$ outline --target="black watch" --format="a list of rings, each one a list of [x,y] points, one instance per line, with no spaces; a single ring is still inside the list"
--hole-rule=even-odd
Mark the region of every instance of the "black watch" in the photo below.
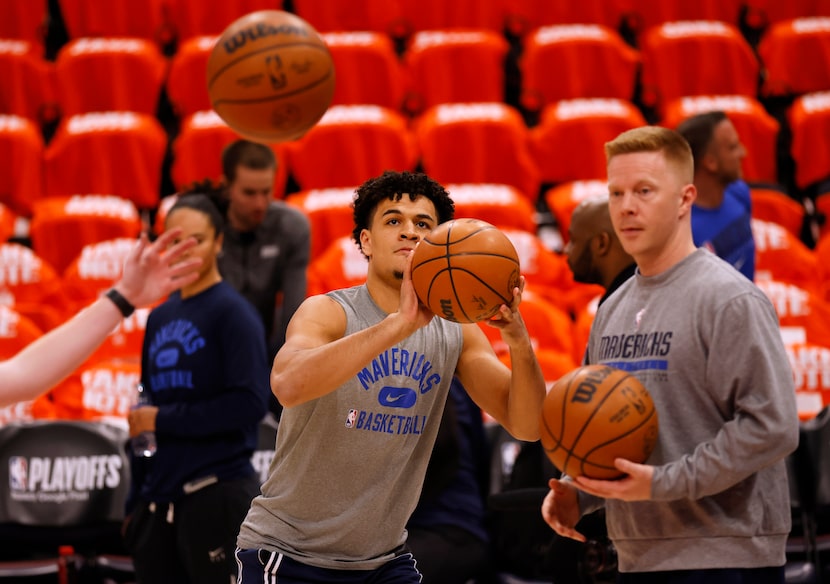
[[[135,311],[135,307],[121,294],[114,288],[110,288],[104,295],[111,300],[120,311],[124,318],[128,317]]]

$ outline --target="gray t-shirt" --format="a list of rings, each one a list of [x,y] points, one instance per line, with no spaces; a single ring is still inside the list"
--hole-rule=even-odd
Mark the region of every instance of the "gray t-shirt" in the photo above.
[[[257,548],[282,553],[298,561],[318,567],[341,569],[375,569],[394,557],[406,540],[405,525],[416,504],[462,345],[461,326],[435,316],[430,324],[373,359],[358,375],[332,393],[284,411],[278,430],[275,455],[260,496],[256,497],[239,533],[238,546],[244,549]],[[346,336],[380,322],[386,315],[372,300],[365,285],[328,293],[345,308],[347,319]]]
[[[641,380],[654,399],[659,419],[659,443],[647,463],[655,466],[651,501],[627,502],[609,499],[605,504],[609,534],[618,550],[620,569],[625,572],[784,565],[786,539],[790,529],[790,503],[784,459],[796,446],[799,434],[792,372],[784,349],[774,308],[762,291],[724,261],[701,248],[667,271],[651,278],[636,274],[605,301],[598,311],[590,336],[587,359],[591,363],[601,363],[628,370]],[[594,501],[582,496],[583,510]]]

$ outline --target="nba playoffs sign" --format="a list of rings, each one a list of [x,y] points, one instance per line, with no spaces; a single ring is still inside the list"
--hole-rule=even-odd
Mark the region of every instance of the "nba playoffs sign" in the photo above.
[[[127,437],[125,430],[96,422],[35,421],[10,425],[0,428],[0,483],[6,487],[0,489],[0,523],[63,526],[96,522],[119,521],[123,516],[123,506],[129,487],[129,466],[122,449]]]

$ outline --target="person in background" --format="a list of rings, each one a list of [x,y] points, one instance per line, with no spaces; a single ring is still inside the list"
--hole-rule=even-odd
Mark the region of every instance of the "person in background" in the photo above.
[[[620,584],[738,584],[782,584],[784,580],[785,548],[791,525],[790,500],[785,459],[797,446],[799,430],[792,376],[774,308],[762,291],[717,256],[695,246],[692,236],[691,213],[696,194],[692,153],[686,139],[671,129],[648,126],[626,131],[606,145],[610,215],[616,234],[637,265],[637,271],[599,306],[590,335],[586,363],[605,364],[631,372],[648,388],[658,413],[659,432],[655,449],[645,465],[618,458],[614,464],[625,476],[618,480],[595,480],[583,476],[552,479],[541,510],[545,520],[558,534],[584,542],[584,538],[574,527],[581,516],[604,506],[609,535],[618,553]]]
[[[152,405],[135,407],[128,415],[130,437],[154,431],[158,451],[150,458],[131,457],[132,488],[126,504],[124,543],[132,555],[138,584],[228,584],[236,570],[233,556],[236,534],[260,482],[250,460],[257,443],[259,423],[267,412],[269,390],[267,354],[262,323],[251,305],[221,277],[217,263],[223,232],[222,200],[214,201],[204,194],[181,195],[165,217],[166,230],[177,230],[198,243],[187,253],[202,260],[197,279],[170,296],[168,300],[152,310],[148,318],[142,354],[141,381]]]
[[[564,250],[567,257],[567,262],[576,282],[601,285],[606,290],[598,303],[601,304],[624,282],[636,272],[636,262],[624,249],[614,231],[609,211],[607,198],[585,199],[573,211],[568,231],[569,238]]]
[[[485,509],[489,478],[489,451],[480,408],[471,399],[457,379],[453,379],[436,440],[427,469],[419,502],[407,524],[407,544],[417,561],[417,567],[423,576],[423,584],[465,584],[473,579],[478,584],[495,580],[493,576]]]
[[[698,194],[692,208],[692,234],[695,245],[706,248],[732,265],[748,278],[754,281],[755,271],[755,243],[751,227],[751,200],[749,186],[742,179],[742,160],[746,155],[746,151],[733,124],[723,111],[712,111],[692,116],[679,124],[677,130],[690,145],[694,161],[694,184]]]
[[[221,276],[254,305],[264,324],[271,358],[284,343],[286,328],[291,317],[306,296],[306,275],[310,254],[310,223],[302,212],[274,198],[273,192],[277,161],[271,147],[246,140],[238,140],[228,145],[222,152],[223,185],[229,203],[222,252],[218,259]]]
[[[525,279],[521,276],[509,304],[503,304],[487,325],[497,327],[511,354],[512,371],[500,361],[478,324],[460,324],[436,316],[418,300],[411,278],[412,256],[417,244],[438,225],[453,218],[454,205],[445,188],[423,173],[388,171],[361,184],[355,196],[353,237],[369,263],[366,284],[307,298],[292,318],[283,346],[273,363],[270,386],[285,407],[278,430],[275,455],[268,477],[240,529],[237,553],[239,582],[278,581],[282,584],[324,582],[420,583],[421,577],[412,554],[406,550],[406,524],[417,503],[453,376],[457,377],[477,404],[519,439],[537,441],[545,382],[519,309]]]
[[[121,278],[104,295],[57,328],[45,334],[12,357],[0,363],[0,407],[18,402],[34,399],[64,379],[85,361],[105,340],[122,319],[130,315],[138,307],[149,306],[178,288],[192,283],[198,276],[199,258],[190,258],[185,255],[197,242],[191,238],[180,239],[181,229],[171,230],[150,243],[146,233],[141,234],[137,243],[126,259]]]

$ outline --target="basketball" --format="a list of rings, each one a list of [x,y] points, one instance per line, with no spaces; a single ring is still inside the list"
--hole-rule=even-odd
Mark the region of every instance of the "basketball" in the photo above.
[[[639,463],[646,462],[656,443],[658,431],[658,417],[650,394],[638,379],[625,371],[604,365],[586,365],[567,373],[554,384],[544,400],[541,421],[541,443],[551,462],[563,473],[573,477],[582,476],[599,479],[615,479],[623,475],[614,465],[614,459],[620,457]]]
[[[519,285],[520,267],[518,255],[509,238],[495,226],[477,219],[457,219],[443,223],[430,232],[415,248],[412,263],[412,279],[414,287],[420,301],[437,315],[453,322],[472,323],[488,319],[495,315],[502,304],[511,304],[513,297],[513,289]]]
[[[208,58],[207,67],[207,89],[213,109],[233,129],[245,138],[268,143],[291,141],[300,137],[319,121],[331,103],[335,87],[335,74],[332,57],[327,46],[315,29],[304,20],[290,13],[278,10],[262,10],[245,15],[229,25],[219,37]]]

